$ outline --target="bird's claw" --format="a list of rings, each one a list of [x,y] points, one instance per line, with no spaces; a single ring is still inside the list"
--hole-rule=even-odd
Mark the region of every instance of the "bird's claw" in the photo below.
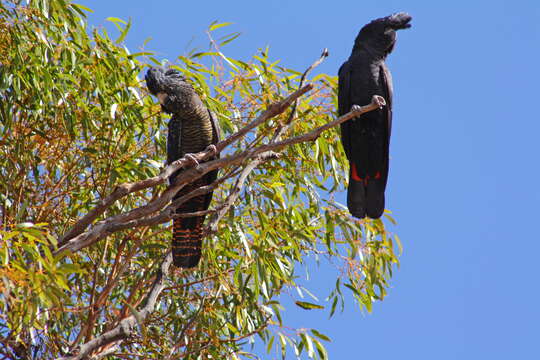
[[[217,148],[214,144],[209,144],[205,150],[210,152],[210,156],[213,157],[217,155]]]
[[[352,112],[357,111],[361,109],[361,106],[354,104],[351,106],[351,110]]]
[[[191,166],[196,167],[200,166],[199,165],[199,163],[195,157],[191,154],[185,154],[185,156],[184,156],[191,164]]]
[[[375,104],[381,109],[386,105],[386,101],[385,100],[382,96],[376,95],[374,95],[372,99],[372,103]]]

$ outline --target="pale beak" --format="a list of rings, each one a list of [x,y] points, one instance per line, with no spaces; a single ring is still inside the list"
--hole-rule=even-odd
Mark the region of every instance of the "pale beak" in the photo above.
[[[156,95],[160,103],[161,104],[163,105],[167,97],[167,94],[163,92],[158,92],[160,93],[156,93],[158,94]]]

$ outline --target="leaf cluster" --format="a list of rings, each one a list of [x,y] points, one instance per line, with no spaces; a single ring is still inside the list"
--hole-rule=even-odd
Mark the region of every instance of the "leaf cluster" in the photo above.
[[[130,53],[123,43],[132,23],[109,17],[118,28],[120,35],[113,39],[105,29],[89,29],[86,20],[87,7],[65,1],[37,0],[23,6],[19,1],[0,3],[0,206],[2,226],[0,234],[0,300],[0,338],[5,356],[46,359],[59,357],[116,326],[120,320],[138,311],[170,242],[170,229],[164,225],[146,226],[113,233],[105,240],[76,253],[53,255],[59,237],[119,184],[158,175],[165,156],[166,119],[145,88],[140,76],[149,65],[163,65],[151,52]],[[260,338],[269,352],[284,358],[288,351],[322,359],[328,358],[323,342],[330,339],[315,329],[294,329],[287,326],[281,295],[291,294],[290,289],[303,289],[298,274],[311,260],[332,262],[336,269],[336,282],[326,301],[330,316],[343,307],[349,291],[363,310],[371,311],[373,302],[384,298],[393,267],[398,263],[395,246],[399,239],[385,230],[382,220],[354,220],[333,196],[345,189],[347,169],[337,130],[331,129],[314,141],[286,147],[278,160],[263,163],[249,175],[237,201],[203,244],[203,261],[195,271],[178,271],[171,276],[154,314],[139,323],[140,333],[108,349],[119,358],[189,358],[256,358],[247,345]],[[210,49],[179,56],[171,66],[183,72],[210,109],[217,114],[225,136],[246,125],[264,109],[299,88],[300,72],[287,68],[271,58],[268,49],[261,49],[247,61],[227,57],[221,48],[239,35],[235,32],[214,40],[214,34],[230,24],[214,23],[209,26]],[[336,78],[322,73],[309,80],[316,85],[314,92],[298,101],[295,118],[286,113],[261,126],[228,149],[222,157],[266,143],[278,135],[283,139],[305,133],[334,119]],[[143,205],[165,188],[157,187],[120,200],[102,216],[118,214]],[[233,177],[215,191],[214,204],[222,204],[236,190]],[[325,306],[323,302],[311,303],[299,298],[292,298],[300,308],[317,312]],[[236,173],[246,164],[222,169],[221,174]]]

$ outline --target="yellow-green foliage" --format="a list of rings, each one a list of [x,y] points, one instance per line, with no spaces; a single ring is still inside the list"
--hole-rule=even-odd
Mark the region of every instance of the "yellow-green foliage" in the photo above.
[[[52,256],[57,239],[77,220],[120,183],[140,180],[158,174],[165,157],[166,119],[147,92],[141,76],[147,66],[160,62],[149,53],[130,54],[122,43],[131,25],[115,18],[108,18],[121,30],[118,38],[112,40],[104,29],[89,29],[85,19],[86,7],[61,0],[0,3],[0,204],[1,208],[0,257],[0,340],[8,357],[21,348],[43,360],[59,356],[74,342],[83,343],[109,329],[139,306],[152,282],[154,271],[169,247],[170,232],[167,225],[144,227],[119,232],[75,254]],[[355,221],[332,195],[345,190],[347,163],[338,138],[338,130],[332,128],[315,141],[285,148],[281,159],[266,163],[251,174],[237,203],[219,225],[218,233],[204,241],[202,262],[196,271],[176,272],[171,277],[156,312],[141,326],[140,335],[121,344],[122,353],[137,353],[139,358],[162,358],[172,352],[186,358],[239,358],[247,356],[244,344],[258,336],[270,351],[286,352],[289,345],[297,353],[306,350],[310,357],[327,358],[322,342],[329,338],[316,330],[285,330],[280,294],[288,288],[300,287],[295,274],[309,259],[329,259],[336,267],[336,288],[328,295],[328,310],[331,314],[350,296],[343,290],[348,288],[361,307],[370,311],[373,301],[384,297],[393,266],[397,261],[393,243],[399,239],[385,231],[382,221]],[[298,89],[300,74],[271,59],[267,48],[245,62],[227,57],[220,48],[238,35],[231,34],[214,41],[210,51],[179,56],[173,64],[189,78],[208,106],[217,114],[226,136],[249,122],[269,104]],[[317,88],[300,100],[296,119],[284,137],[301,134],[334,119],[336,78],[322,74],[310,79]],[[287,111],[226,150],[223,157],[254,143],[265,143],[288,117]],[[162,187],[123,198],[103,215],[108,216],[143,205]],[[232,181],[224,183],[214,196],[214,204],[224,200],[232,187]],[[299,299],[296,305],[314,312],[324,306]],[[227,24],[212,24],[209,29],[212,34],[222,31]]]

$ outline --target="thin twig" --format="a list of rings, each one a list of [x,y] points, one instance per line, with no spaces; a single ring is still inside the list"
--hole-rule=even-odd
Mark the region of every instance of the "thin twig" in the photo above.
[[[119,321],[118,325],[112,329],[84,344],[79,346],[76,350],[77,355],[59,358],[58,360],[80,360],[84,359],[93,352],[103,347],[125,339],[132,335],[137,321],[145,320],[148,315],[154,311],[159,296],[165,287],[165,280],[172,262],[172,253],[168,252],[157,272],[156,278],[145,300],[145,304],[136,316],[132,315]]]
[[[201,301],[200,305],[198,309],[189,320],[182,329],[178,337],[178,339],[180,342],[179,344],[175,344],[172,348],[169,354],[166,359],[167,360],[168,360],[172,359],[174,352],[180,347],[185,345],[181,343],[181,342],[187,330],[191,327],[199,315],[204,306],[204,303],[206,299],[206,294],[201,300]]]
[[[249,174],[262,163],[268,160],[268,157],[260,156],[246,166],[238,178],[231,192],[227,198],[225,202],[223,207],[217,212],[217,216],[210,220],[202,233],[211,233],[217,231],[217,225],[220,221],[237,199]],[[273,156],[277,158],[277,154]]]
[[[276,130],[275,134],[272,140],[273,143],[282,136],[290,126],[293,120],[296,115],[299,99],[296,99],[293,105],[292,110],[286,122],[286,126],[279,126]],[[325,48],[322,53],[319,59],[318,59],[305,70],[300,79],[299,88],[303,87],[305,80],[308,74],[316,67],[322,63],[329,54],[328,50],[329,49]]]
[[[163,169],[159,175],[138,182],[126,183],[117,186],[110,195],[100,201],[94,209],[84,216],[60,239],[59,244],[61,246],[65,245],[68,241],[83,233],[86,228],[110,207],[115,202],[131,193],[135,192],[164,183],[169,177],[177,171],[188,166],[192,161],[183,157],[173,162]],[[271,105],[253,121],[234,134],[216,144],[217,153],[219,153],[228,146],[242,138],[250,131],[261,124],[285,111],[295,100],[313,88],[312,83],[307,85],[296,91],[283,100]],[[215,155],[210,149],[191,155],[199,162],[206,160]]]
[[[342,116],[322,126],[302,135],[277,142],[283,133],[281,129],[270,143],[247,149],[229,156],[205,162],[194,168],[186,168],[189,162],[185,157],[170,164],[157,176],[137,182],[119,185],[112,193],[104,199],[89,213],[78,221],[63,238],[58,252],[66,250],[77,251],[98,241],[112,232],[126,228],[150,224],[150,218],[157,223],[168,221],[175,215],[171,209],[176,209],[180,202],[197,195],[192,195],[212,191],[214,183],[197,189],[185,196],[177,199],[154,217],[148,217],[167,205],[182,187],[209,172],[223,167],[235,165],[244,165],[244,168],[238,177],[227,199],[212,211],[217,211],[217,216],[208,223],[207,230],[213,229],[236,200],[250,173],[264,161],[278,156],[275,152],[287,146],[303,142],[314,141],[322,132],[369,111],[375,110],[385,103],[383,98],[374,96],[372,103]],[[160,295],[165,288],[165,280],[172,262],[172,255],[169,251],[162,262],[152,286],[146,296],[144,305],[137,313],[119,320],[114,328],[71,350],[72,355],[61,358],[61,360],[81,360],[93,354],[99,357],[133,334],[137,321],[144,321],[155,308]],[[185,169],[175,178],[175,183],[167,188],[162,194],[145,205],[122,214],[112,216],[84,230],[117,200],[133,192],[160,184],[181,168]],[[269,119],[282,113],[301,96],[313,88],[313,84],[307,84],[278,103],[273,104],[253,121],[237,132],[215,145],[218,152],[242,138],[252,130]],[[212,151],[207,150],[193,155],[200,163],[215,155]],[[291,122],[295,115],[295,108],[289,117]],[[315,62],[305,73],[315,66],[319,63]],[[326,56],[324,52],[319,62]],[[252,160],[246,165],[246,160]]]
[[[145,219],[140,218],[147,216],[164,207],[176,194],[184,185],[193,181],[211,171],[232,165],[239,165],[248,159],[252,159],[262,154],[281,150],[285,147],[295,144],[316,140],[320,135],[324,131],[334,127],[348,120],[359,116],[367,112],[377,109],[385,104],[385,100],[381,96],[375,95],[372,100],[372,103],[350,112],[326,124],[307,133],[281,141],[262,145],[230,156],[206,162],[200,165],[196,168],[186,169],[179,174],[176,179],[176,184],[171,186],[159,197],[147,204],[123,214],[113,216],[96,224],[87,231],[70,240],[58,249],[55,253],[67,250],[75,252],[98,241],[110,233],[114,230],[122,229],[126,227],[125,223],[135,219],[144,223]],[[170,221],[169,217],[163,216],[159,223]],[[204,152],[196,154],[206,154]]]
[[[99,360],[104,358],[109,355],[111,355],[118,351],[119,349],[118,343],[101,352],[97,354],[96,354],[89,359],[92,360]]]

